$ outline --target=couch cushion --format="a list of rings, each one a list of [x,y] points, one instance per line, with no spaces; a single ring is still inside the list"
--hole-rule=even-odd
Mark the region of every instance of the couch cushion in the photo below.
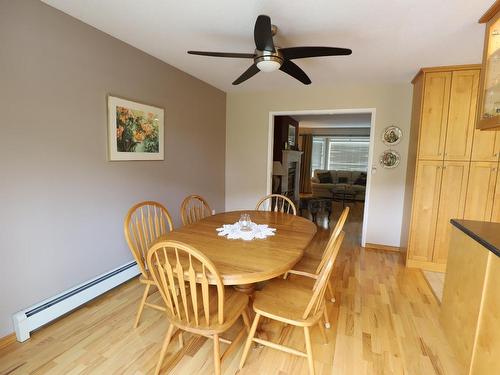
[[[360,172],[356,179],[354,180],[353,184],[356,185],[366,186],[367,176],[368,175],[364,172]]]
[[[365,186],[361,185],[352,185],[350,186],[351,190],[358,192],[365,192],[366,188]]]
[[[343,171],[337,171],[337,178],[335,182],[341,183],[350,184],[352,183],[351,179],[352,175],[352,172],[348,171]],[[342,183],[341,180],[340,180],[342,177]]]
[[[322,183],[333,183],[332,177],[330,173],[328,172],[320,172],[316,174],[321,184]]]

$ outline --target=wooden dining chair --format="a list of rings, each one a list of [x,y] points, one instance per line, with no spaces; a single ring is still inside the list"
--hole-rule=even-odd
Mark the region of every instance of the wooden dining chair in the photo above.
[[[328,251],[333,243],[336,241],[343,229],[345,223],[349,214],[350,209],[347,205],[342,212],[333,230],[328,242],[322,255],[319,259],[310,254],[306,253],[294,267],[293,269],[284,274],[285,279],[291,274],[293,274],[308,277],[313,279],[317,279],[329,256]],[[327,282],[327,288],[329,295],[329,299],[331,302],[335,302],[333,288],[329,279]],[[330,323],[327,315],[325,313],[325,324],[326,328],[330,328]]]
[[[253,308],[256,314],[245,344],[239,368],[243,368],[252,342],[253,342],[292,354],[308,358],[309,374],[314,375],[314,362],[310,334],[310,328],[317,324],[325,341],[327,340],[321,318],[326,308],[325,303],[325,296],[326,287],[342,242],[345,236],[342,231],[334,243],[329,244],[328,257],[311,290],[300,284],[292,281],[279,278],[271,280],[262,290],[255,293],[253,301]],[[280,322],[303,328],[305,340],[306,352],[301,351],[254,336],[261,316]]]
[[[149,268],[166,306],[166,316],[170,324],[161,349],[159,360],[156,367],[155,374],[159,374],[166,351],[175,330],[186,331],[213,339],[214,343],[214,360],[215,374],[219,375],[221,371],[221,361],[235,349],[237,344],[249,330],[249,318],[247,314],[248,296],[230,287],[225,288],[220,275],[214,265],[204,254],[187,244],[177,241],[162,241],[152,246],[148,253],[147,262]],[[243,328],[233,341],[221,338],[220,334],[231,328],[240,316],[243,320]],[[219,341],[231,344],[221,358]]]
[[[256,206],[256,210],[269,211],[288,213],[295,215],[297,215],[297,211],[295,206],[292,200],[287,197],[283,195],[277,194],[271,194],[266,196],[259,201]]]
[[[144,307],[147,306],[161,311],[165,311],[165,307],[155,304],[146,302],[151,287],[154,286],[154,281],[151,277],[149,269],[147,268],[146,261],[147,252],[152,243],[160,237],[173,229],[172,221],[169,213],[165,207],[158,202],[150,201],[145,201],[137,204],[130,208],[126,216],[124,224],[124,232],[127,243],[134,257],[141,272],[140,283],[145,284],[145,289],[139,307],[134,325],[134,329],[138,326]]]
[[[208,216],[212,215],[212,211],[207,201],[202,197],[198,195],[190,195],[184,199],[181,205],[181,220],[184,225],[190,224],[198,221]]]

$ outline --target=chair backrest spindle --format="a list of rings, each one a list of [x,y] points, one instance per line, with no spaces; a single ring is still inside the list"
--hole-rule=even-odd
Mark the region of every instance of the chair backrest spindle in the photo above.
[[[144,277],[148,277],[146,265],[146,260],[147,252],[152,243],[161,236],[166,234],[173,229],[173,224],[170,215],[165,207],[158,202],[150,201],[145,201],[137,204],[130,208],[126,216],[124,224],[124,232],[127,243]]]
[[[202,197],[198,195],[190,195],[184,199],[181,205],[181,220],[184,225],[191,224],[200,220],[208,216],[212,215],[212,211],[207,201]]]
[[[329,255],[327,249],[333,249],[332,245],[337,239],[343,229],[345,223],[347,219],[350,209],[347,205],[342,212],[333,230],[330,238],[326,246],[322,256],[321,260],[316,269],[316,274],[319,274],[322,269],[326,263],[330,254]]]
[[[307,319],[312,314],[316,314],[320,310],[325,299],[324,296],[326,291],[328,279],[330,278],[336,258],[338,254],[345,235],[343,231],[336,239],[334,243],[330,243],[327,249],[325,250],[329,255],[324,266],[320,272],[316,280],[312,289],[313,292],[308,305],[303,315],[303,319]]]
[[[297,215],[297,211],[295,206],[292,200],[284,195],[276,194],[271,194],[266,196],[259,201],[256,206],[256,210],[260,210],[267,211],[287,213]]]
[[[152,246],[148,253],[148,266],[154,280],[167,307],[167,314],[169,318],[195,327],[208,326],[217,322],[211,321],[211,316],[216,316],[219,324],[224,323],[224,287],[220,275],[213,264],[205,255],[189,245],[178,241],[162,241]],[[210,283],[215,285],[217,302],[211,300],[213,293],[209,293]],[[185,289],[189,287],[189,295]]]

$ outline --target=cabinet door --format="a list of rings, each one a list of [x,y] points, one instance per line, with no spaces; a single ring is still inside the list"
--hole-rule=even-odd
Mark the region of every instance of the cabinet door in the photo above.
[[[484,221],[490,221],[491,219],[497,171],[497,162],[471,162],[468,183],[464,219]]]
[[[442,177],[436,232],[433,255],[433,262],[442,264],[446,263],[448,253],[451,229],[450,218],[462,219],[464,214],[466,194],[467,192],[467,183],[469,172],[469,162],[444,161]]]
[[[491,221],[494,222],[500,223],[500,173],[498,173],[498,167],[497,169],[496,184],[492,212]]]
[[[442,161],[418,161],[414,191],[414,198],[412,210],[412,216],[408,254],[409,259],[423,261],[432,261],[435,234],[442,174]]]
[[[452,72],[436,72],[434,73],[427,73],[425,77],[420,131],[419,142],[419,159],[428,160],[442,160],[444,157],[444,152],[448,112],[449,107],[450,91]]]
[[[445,160],[455,160],[466,161],[470,160],[473,138],[475,127],[479,79],[479,70],[453,71],[451,86],[445,149]]]
[[[500,137],[496,131],[487,131],[475,130],[473,143],[473,147],[471,159],[473,161],[498,161],[500,152]]]

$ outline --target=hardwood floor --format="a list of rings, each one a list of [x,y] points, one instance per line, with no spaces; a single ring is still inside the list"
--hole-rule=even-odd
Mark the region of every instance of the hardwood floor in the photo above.
[[[327,332],[329,343],[324,344],[317,326],[312,329],[312,337],[316,374],[412,374],[419,375],[446,374],[459,375],[460,371],[445,339],[438,321],[439,307],[420,271],[404,268],[402,255],[395,253],[359,248],[362,206],[357,203],[352,206],[351,215],[345,227],[347,235],[335,268],[333,278],[337,303],[328,305],[332,326]],[[139,300],[143,290],[137,279],[121,286],[81,308],[34,333],[31,339],[24,344],[14,343],[0,351],[0,374],[152,374],[168,323],[159,311],[145,309],[138,329],[132,329]],[[181,374],[213,374],[212,341],[205,338],[184,334],[184,348],[179,351],[178,340],[173,340],[169,347],[162,373]],[[261,374],[297,375],[308,373],[307,360],[271,349],[259,347],[252,350],[240,375]],[[269,339],[304,350],[303,331],[266,320],[262,326]],[[224,374],[234,374],[237,370],[242,348],[231,354],[221,367]],[[319,230],[310,248],[310,252],[320,254],[330,231]],[[341,211],[341,205],[335,205],[334,214],[335,221]],[[236,326],[226,337],[232,337],[240,327]],[[222,343],[221,352],[228,346]]]

